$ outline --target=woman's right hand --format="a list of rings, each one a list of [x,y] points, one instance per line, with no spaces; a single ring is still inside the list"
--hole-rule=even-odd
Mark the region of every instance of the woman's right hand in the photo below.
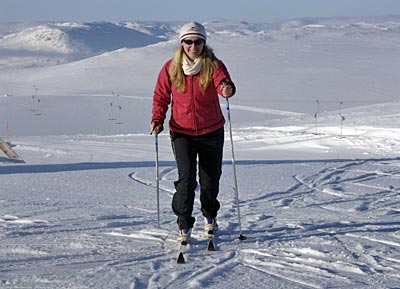
[[[150,135],[154,134],[157,135],[163,131],[163,125],[160,123],[153,121],[152,121],[150,125]]]

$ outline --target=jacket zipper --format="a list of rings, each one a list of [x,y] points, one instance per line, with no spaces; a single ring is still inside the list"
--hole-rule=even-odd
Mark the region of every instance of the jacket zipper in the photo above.
[[[192,74],[191,79],[191,106],[193,121],[194,134],[196,135],[197,133],[197,129],[196,112],[195,108],[194,91],[194,77]]]

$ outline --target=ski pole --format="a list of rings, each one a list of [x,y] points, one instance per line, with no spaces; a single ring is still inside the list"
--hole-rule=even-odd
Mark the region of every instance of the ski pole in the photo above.
[[[248,238],[243,235],[242,234],[242,228],[240,211],[239,198],[238,188],[236,170],[235,161],[234,150],[232,132],[231,118],[230,115],[229,100],[230,99],[226,98],[226,104],[228,120],[229,128],[229,132],[231,145],[232,163],[234,182],[234,187],[236,200],[237,212],[238,217],[239,231],[240,235],[239,238],[240,241],[245,240]]]
[[[156,179],[156,187],[157,205],[157,223],[159,229],[160,227],[160,209],[159,190],[159,167],[158,148],[158,134],[155,134],[155,143],[156,157],[155,161]]]

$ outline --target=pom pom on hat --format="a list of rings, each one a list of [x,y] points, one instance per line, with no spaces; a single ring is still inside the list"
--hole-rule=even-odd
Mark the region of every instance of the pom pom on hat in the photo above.
[[[206,40],[207,38],[206,32],[204,26],[199,23],[195,22],[191,22],[183,25],[180,30],[179,41],[182,42],[182,40],[189,36],[196,36],[202,39]]]

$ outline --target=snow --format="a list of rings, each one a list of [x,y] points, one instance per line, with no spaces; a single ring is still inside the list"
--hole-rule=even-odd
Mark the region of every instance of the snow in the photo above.
[[[162,41],[159,37],[146,34],[117,24],[104,22],[95,22],[91,23],[48,23],[26,28],[21,31],[7,34],[0,38],[0,53],[4,54],[7,58],[0,62],[0,67],[21,67],[46,66],[60,64],[89,57],[95,55],[125,47],[131,48],[144,46]]]
[[[220,197],[219,230],[215,252],[206,252],[198,194],[194,214],[197,219],[194,230],[194,239],[184,265],[175,264],[178,254],[176,221],[170,206],[176,178],[176,169],[167,131],[159,136],[161,228],[157,228],[154,137],[148,134],[152,93],[158,72],[164,62],[171,57],[177,45],[176,32],[180,23],[137,22],[105,23],[8,23],[0,25],[0,135],[6,140],[5,124],[8,119],[10,143],[26,163],[13,162],[0,154],[0,288],[181,288],[361,288],[400,288],[400,213],[399,198],[400,178],[399,77],[400,20],[396,17],[375,19],[302,19],[273,24],[220,21],[206,21],[210,44],[228,67],[239,91],[230,101],[242,229],[248,240],[240,242],[237,210],[234,191],[230,141],[227,127]],[[37,36],[40,31],[53,31],[48,42]],[[127,28],[132,38],[121,41]],[[63,53],[62,61],[52,61],[60,56],[52,53]],[[78,37],[83,45],[73,46]],[[97,41],[106,35],[108,43]],[[224,112],[226,103],[220,99]],[[109,43],[121,43],[116,48]]]

